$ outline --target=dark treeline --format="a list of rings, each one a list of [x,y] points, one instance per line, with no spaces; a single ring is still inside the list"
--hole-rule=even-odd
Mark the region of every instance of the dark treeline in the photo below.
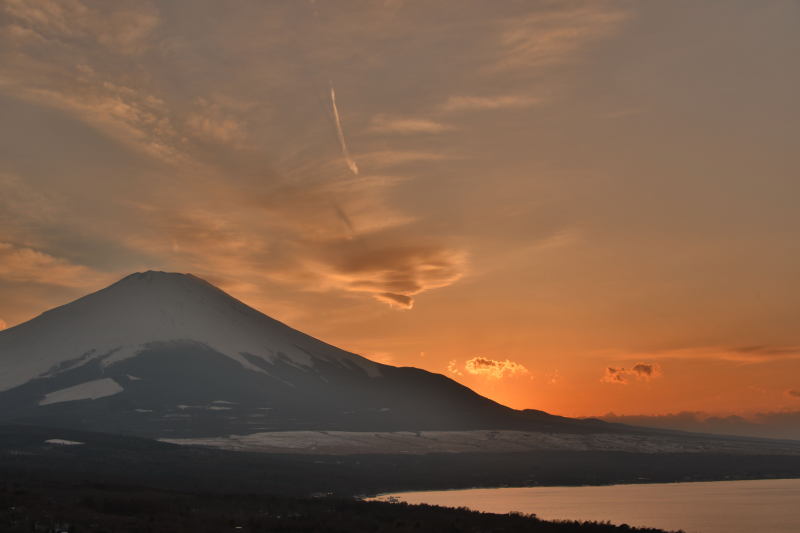
[[[7,533],[54,532],[87,533],[218,533],[227,531],[244,533],[267,532],[410,532],[418,533],[495,532],[580,533],[625,532],[657,533],[661,530],[587,522],[551,522],[539,520],[533,515],[510,514],[502,515],[423,505],[413,505],[325,498],[309,499],[256,495],[195,494],[90,486],[45,486],[31,487],[7,482],[0,490],[0,531]]]

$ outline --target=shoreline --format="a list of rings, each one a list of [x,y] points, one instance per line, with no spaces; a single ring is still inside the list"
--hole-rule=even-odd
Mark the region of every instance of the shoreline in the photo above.
[[[784,478],[654,483],[635,483],[594,486],[509,487],[396,493],[383,494],[370,501],[410,505],[429,505],[452,509],[459,508],[488,513],[518,513],[535,516],[542,520],[557,522],[563,520],[600,522],[619,526],[650,527],[668,531],[683,531],[695,533],[751,533],[756,530],[778,533],[794,533],[800,529],[800,508],[796,505],[800,494],[800,477]]]
[[[374,495],[360,496],[353,497],[363,501],[387,501],[378,499],[383,496],[391,496],[414,493],[437,493],[479,490],[514,489],[553,488],[575,488],[631,486],[651,485],[655,486],[672,485],[685,485],[751,482],[774,481],[783,481],[800,480],[800,475],[793,477],[776,477],[698,480],[652,482],[654,481],[587,484],[576,484],[572,485],[560,484],[522,485],[478,486],[459,488],[437,489],[428,489],[388,492],[379,493]]]

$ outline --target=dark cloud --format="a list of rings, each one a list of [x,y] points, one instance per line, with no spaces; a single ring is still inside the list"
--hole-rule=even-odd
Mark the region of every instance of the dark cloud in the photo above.
[[[791,398],[795,398],[800,399],[800,390],[796,389],[790,389],[786,391],[786,395]]]
[[[627,376],[626,369],[623,368],[607,367],[604,374],[602,381],[612,383],[627,384]]]
[[[373,296],[379,300],[388,302],[388,303],[397,305],[404,308],[409,309],[413,306],[414,301],[412,297],[405,295],[401,294],[389,293],[380,293]]]
[[[646,363],[638,362],[629,369],[624,367],[607,367],[601,380],[603,382],[619,384],[627,384],[634,380],[639,380],[648,381],[654,378],[661,376],[662,372],[660,366],[655,363]]]
[[[414,243],[393,231],[377,235],[332,242],[317,250],[319,261],[310,268],[321,283],[349,291],[369,293],[378,300],[409,308],[413,305],[415,295],[428,290],[452,284],[463,276],[465,268],[465,254],[459,250],[436,244]]]
[[[642,363],[638,363],[632,367],[632,371],[636,374],[640,376],[644,376],[653,377],[658,371],[657,367],[653,364]]]

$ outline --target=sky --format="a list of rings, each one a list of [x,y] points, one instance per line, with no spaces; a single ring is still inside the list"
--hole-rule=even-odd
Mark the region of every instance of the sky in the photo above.
[[[261,311],[318,338],[381,362],[438,371],[504,404],[573,416],[615,415],[768,416],[800,413],[800,88],[800,2],[794,1],[405,1],[172,1],[0,0],[0,327],[11,327],[134,272],[150,269],[194,273]]]

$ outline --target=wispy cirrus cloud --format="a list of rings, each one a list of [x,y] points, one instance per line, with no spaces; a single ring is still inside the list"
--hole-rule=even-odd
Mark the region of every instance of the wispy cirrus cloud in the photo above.
[[[381,114],[374,117],[371,122],[370,131],[381,133],[414,134],[420,133],[433,134],[442,133],[453,129],[453,126],[432,119],[422,118],[394,117]]]
[[[443,105],[443,110],[449,112],[477,110],[489,110],[518,109],[530,107],[542,104],[545,100],[539,97],[526,95],[504,95],[482,96],[451,96]]]
[[[400,309],[410,309],[419,294],[455,283],[467,273],[468,258],[465,251],[429,237],[420,237],[412,224],[399,213],[393,219],[392,210],[383,204],[380,187],[374,188],[367,178],[354,177],[347,187],[354,187],[361,191],[359,195],[347,194],[344,181],[332,188],[325,184],[300,188],[277,189],[263,198],[241,198],[238,192],[218,192],[217,205],[237,204],[223,215],[213,208],[176,210],[170,206],[141,206],[142,216],[151,224],[131,245],[155,255],[170,255],[178,264],[193,264],[195,272],[227,284],[233,277],[291,286],[304,291],[323,292],[330,291],[366,295]]]
[[[159,24],[158,12],[150,2],[140,2],[133,6],[109,9],[105,6],[78,0],[53,0],[34,2],[22,0],[7,0],[4,4],[4,10],[16,22],[10,27],[17,28],[13,33],[26,42],[32,35],[36,35],[40,43],[54,41],[62,44],[70,40],[88,39],[106,48],[122,54],[138,54],[149,45],[147,38]]]
[[[501,22],[498,42],[500,50],[499,60],[487,69],[492,71],[532,69],[550,66],[570,60],[589,43],[612,33],[630,16],[630,12],[617,4],[606,2],[591,2],[540,10],[518,17],[510,18]]]
[[[98,279],[104,269],[146,266],[196,272],[231,287],[276,286],[370,298],[400,309],[410,309],[424,292],[456,284],[469,273],[469,254],[462,236],[440,230],[439,211],[409,203],[405,196],[416,182],[430,184],[470,156],[447,136],[461,135],[458,111],[520,109],[541,103],[529,88],[503,83],[509,91],[497,95],[484,66],[523,49],[507,38],[517,11],[542,11],[538,8],[507,7],[500,13],[478,6],[470,16],[451,18],[448,8],[432,6],[423,10],[377,6],[359,9],[258,2],[245,3],[240,11],[152,2],[126,6],[83,0],[49,0],[45,2],[8,1],[2,7],[6,19],[0,22],[0,95],[64,115],[92,132],[86,144],[107,140],[144,168],[133,171],[128,164],[114,165],[114,181],[78,173],[68,190],[82,189],[89,200],[80,202],[59,190],[52,199],[28,197],[39,220],[18,210],[0,240],[45,255],[54,261],[50,268],[74,273],[57,258],[86,256],[86,252],[62,253],[76,243],[92,250],[83,274]],[[407,53],[421,75],[436,74],[424,95],[416,90],[385,100],[380,86],[363,75],[369,67],[398,87],[406,71],[392,68],[385,38],[405,38],[410,29],[419,37]],[[425,61],[443,34],[453,41],[435,61]],[[56,232],[68,235],[60,250],[46,246]],[[472,29],[488,47],[480,52],[471,48],[474,36]],[[268,21],[295,20],[292,28]],[[304,36],[294,47],[285,45],[298,35]],[[47,190],[43,178],[32,192]],[[118,261],[104,260],[103,254],[120,256]],[[86,224],[93,216],[104,224]],[[357,138],[358,150],[346,143]]]
[[[103,275],[86,266],[75,264],[66,259],[57,257],[38,250],[5,242],[0,242],[0,280],[22,283],[31,283],[76,288],[92,287],[99,277],[103,277]]]
[[[25,100],[66,111],[92,124],[118,139],[166,161],[177,156],[176,146],[178,137],[164,101],[130,78],[139,78],[139,57],[154,43],[150,38],[159,23],[158,11],[148,2],[122,8],[99,5],[78,0],[52,0],[44,2],[27,2],[11,0],[3,6],[9,21],[0,35],[7,45],[0,68],[0,85],[5,91]],[[110,57],[119,65],[109,66]],[[126,66],[133,75],[124,73]]]
[[[722,351],[729,353],[730,358],[736,360],[748,360],[752,361],[763,360],[769,360],[787,358],[800,358],[800,346],[794,345],[754,345],[752,346],[745,346],[733,347]]]
[[[377,170],[387,169],[401,165],[430,162],[442,161],[454,158],[454,156],[443,153],[419,150],[377,150],[379,151],[368,152],[360,154],[359,157],[365,167],[368,166]]]
[[[244,121],[227,112],[220,103],[211,102],[204,98],[198,98],[195,102],[195,109],[187,113],[185,121],[186,126],[185,133],[204,139],[225,144],[240,142],[246,138]]]

